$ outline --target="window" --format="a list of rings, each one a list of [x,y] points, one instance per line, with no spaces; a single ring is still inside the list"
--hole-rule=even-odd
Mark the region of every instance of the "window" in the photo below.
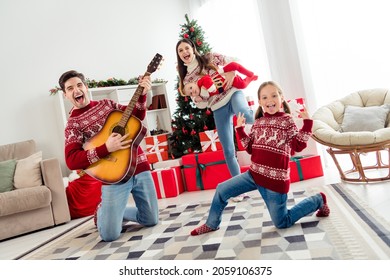
[[[259,76],[259,80],[249,85],[244,91],[248,95],[256,96],[260,82],[270,79],[270,73],[266,53],[260,20],[258,12],[257,1],[253,0],[245,0],[241,1],[233,0],[210,0],[206,1],[197,1],[202,3],[196,7],[192,6],[192,14],[194,18],[202,28],[205,33],[205,38],[212,48],[212,51],[236,58],[243,66],[252,71]]]
[[[309,63],[316,100],[318,107],[358,90],[373,88],[390,88],[389,70],[390,60],[390,44],[388,14],[390,7],[390,2],[383,0],[334,0],[322,1],[300,0],[295,2],[301,23],[302,33]]]

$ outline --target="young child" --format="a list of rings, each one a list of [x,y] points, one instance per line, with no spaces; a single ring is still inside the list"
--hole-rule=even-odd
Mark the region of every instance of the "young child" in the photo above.
[[[292,150],[298,152],[304,149],[310,136],[313,123],[306,110],[299,113],[303,120],[303,126],[299,131],[292,119],[288,105],[284,98],[281,88],[274,82],[270,81],[261,84],[258,91],[259,107],[255,116],[255,122],[248,137],[244,131],[245,119],[241,113],[238,114],[236,130],[243,145],[251,156],[251,165],[248,171],[219,184],[214,195],[206,223],[192,231],[190,235],[198,235],[219,229],[222,213],[230,198],[249,191],[258,190],[263,198],[274,224],[278,228],[286,228],[290,227],[301,218],[317,210],[316,216],[321,217],[329,216],[330,212],[327,203],[325,193],[319,193],[309,197],[287,210],[287,194],[290,186],[289,171],[289,161]]]
[[[239,75],[235,75],[233,81],[232,86],[238,89],[243,89],[247,87],[250,82],[257,80],[258,76],[253,73],[245,68],[237,62],[230,62],[221,69],[216,69],[219,71],[212,75],[205,75],[198,79],[197,82],[191,82],[184,85],[183,92],[185,96],[191,96],[194,102],[196,103],[209,100],[207,98],[223,92],[227,89],[224,86],[224,82],[225,80],[221,74],[226,72],[237,71],[242,74],[246,76],[245,78],[240,77]]]

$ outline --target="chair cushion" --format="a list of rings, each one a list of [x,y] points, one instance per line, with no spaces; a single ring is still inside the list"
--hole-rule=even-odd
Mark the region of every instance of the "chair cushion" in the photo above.
[[[377,106],[363,107],[347,105],[345,108],[344,116],[340,131],[343,132],[351,132],[370,131],[372,132],[385,127],[387,116],[389,112],[390,107],[386,104],[387,105]]]
[[[321,107],[313,114],[312,119],[314,120],[313,127],[313,136],[330,146],[334,145],[341,146],[351,146],[372,145],[389,141],[390,137],[390,114],[387,114],[387,120],[384,122],[386,127],[378,129],[374,131],[362,131],[342,132],[341,128],[344,118],[344,113],[347,106],[354,106],[364,108],[364,107],[379,106],[385,105],[389,106],[390,102],[390,94],[388,89],[371,89],[369,90],[364,90],[352,93],[338,100],[333,101],[327,105]]]

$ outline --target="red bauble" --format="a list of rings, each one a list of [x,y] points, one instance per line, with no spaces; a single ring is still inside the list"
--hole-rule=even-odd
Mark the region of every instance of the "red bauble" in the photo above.
[[[206,115],[211,115],[211,112],[208,108],[206,111]]]
[[[186,34],[184,34],[184,38],[189,38],[189,36],[186,32]]]
[[[192,128],[191,134],[192,136],[197,134],[197,132],[193,129]]]
[[[202,42],[198,39],[197,38],[196,42],[198,46],[201,46],[202,44]]]
[[[195,28],[194,30],[194,27],[191,27],[190,30],[192,32],[194,32]]]
[[[204,131],[208,130],[208,128],[205,124],[203,128]]]
[[[187,152],[188,150],[188,153],[193,153],[193,152],[192,148],[188,148]]]
[[[187,101],[188,103],[188,97],[186,95],[184,99],[186,103]]]
[[[194,119],[194,115],[192,114],[190,114],[190,119],[193,120]]]

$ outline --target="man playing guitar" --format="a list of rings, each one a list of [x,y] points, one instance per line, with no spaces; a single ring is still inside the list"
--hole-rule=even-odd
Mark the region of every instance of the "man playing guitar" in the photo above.
[[[100,161],[115,162],[117,159],[110,159],[111,155],[121,151],[130,151],[134,140],[129,138],[129,132],[119,133],[113,130],[102,143],[97,146],[87,147],[86,143],[101,131],[112,113],[125,111],[127,107],[107,99],[96,101],[90,100],[87,83],[83,74],[72,70],[64,73],[59,80],[59,84],[64,96],[73,106],[65,130],[65,157],[68,168],[72,170],[77,170],[81,169],[88,173],[88,167],[92,166]],[[108,184],[103,179],[102,194],[102,200],[95,213],[95,221],[101,237],[104,241],[113,241],[120,237],[123,220],[136,222],[145,226],[155,226],[158,222],[158,206],[157,197],[148,161],[141,147],[137,145],[133,155],[135,165],[130,175],[119,181]],[[140,80],[139,84],[140,94],[135,103],[132,115],[142,121],[146,114],[146,94],[151,88],[150,75],[145,75]],[[134,198],[135,206],[127,206],[130,192]],[[113,174],[116,168],[105,168],[109,175],[112,170]]]

